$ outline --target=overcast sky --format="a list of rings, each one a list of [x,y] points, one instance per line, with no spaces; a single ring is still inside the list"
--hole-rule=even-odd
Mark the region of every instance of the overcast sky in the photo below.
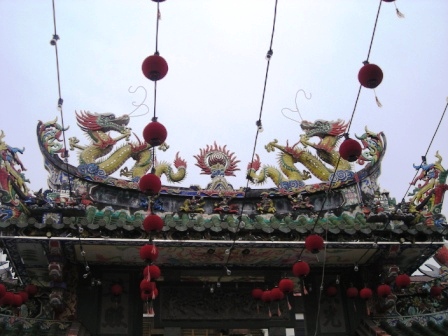
[[[158,83],[157,115],[168,131],[169,151],[157,155],[160,160],[172,161],[177,151],[188,163],[188,178],[180,185],[198,184],[205,187],[211,177],[201,175],[193,156],[208,145],[225,145],[240,160],[238,176],[227,178],[234,187],[246,186],[245,170],[251,159],[260,107],[274,12],[274,0],[169,0],[160,3],[161,15],[158,51],[169,63],[169,74]],[[264,146],[275,138],[282,144],[297,142],[301,133],[299,114],[288,113],[291,120],[281,115],[284,108],[295,109],[295,95],[301,88],[313,96],[308,101],[300,94],[297,102],[304,120],[350,120],[359,86],[357,74],[367,56],[378,7],[379,0],[279,0],[273,50],[262,118],[264,132],[259,135],[256,151],[263,163],[276,164],[276,153],[266,153]],[[401,19],[396,16],[394,3],[383,2],[369,60],[382,68],[385,80],[375,91],[383,107],[377,107],[372,90],[362,89],[350,133],[361,135],[366,125],[372,131],[386,133],[388,146],[379,183],[400,201],[415,173],[412,164],[419,164],[428,147],[444,110],[448,93],[446,81],[448,77],[448,0],[399,0],[395,3],[406,18]],[[83,145],[88,142],[76,124],[74,111],[110,112],[120,115],[132,112],[134,103],[143,99],[143,90],[131,95],[127,89],[142,86],[148,91],[147,103],[151,112],[144,116],[132,118],[130,125],[135,133],[141,137],[143,127],[150,121],[153,103],[153,84],[141,72],[141,62],[155,51],[156,3],[148,0],[56,0],[58,45],[65,124],[70,126],[66,137],[77,136]],[[21,157],[33,191],[45,187],[47,174],[44,168],[35,133],[38,120],[49,121],[60,115],[56,108],[58,96],[55,51],[49,43],[54,32],[51,0],[0,0],[0,44],[0,98],[2,121],[0,129],[6,133],[5,141],[11,146],[27,148]],[[428,162],[434,162],[436,149],[444,158],[442,165],[448,168],[448,120],[444,119],[428,153]],[[71,152],[70,163],[77,165],[76,152]]]

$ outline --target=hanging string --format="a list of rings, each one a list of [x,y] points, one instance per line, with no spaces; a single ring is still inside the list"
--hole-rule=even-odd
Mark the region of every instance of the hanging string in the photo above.
[[[249,167],[252,167],[254,161],[258,139],[259,134],[262,130],[262,125],[261,121],[263,112],[264,102],[267,88],[267,84],[269,72],[270,63],[273,53],[273,49],[272,51],[275,29],[277,12],[278,0],[275,0],[274,15],[271,35],[269,47],[268,51],[266,55],[267,63],[261,101],[259,114],[258,119],[256,122],[257,128],[254,141],[252,152],[251,161]],[[242,206],[238,218],[238,224],[236,229],[234,233],[232,242],[230,246],[227,250],[228,252],[223,266],[225,270],[226,269],[231,257],[232,252],[239,232],[241,230],[242,222],[242,217],[243,211],[245,204],[247,191],[249,190],[249,184],[251,178],[247,177],[245,192],[243,198]]]

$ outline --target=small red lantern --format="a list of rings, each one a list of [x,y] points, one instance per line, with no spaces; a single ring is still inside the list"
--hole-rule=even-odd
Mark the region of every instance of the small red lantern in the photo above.
[[[284,294],[277,286],[270,291],[271,300],[274,301],[279,301],[283,299],[284,298]]]
[[[294,275],[294,276],[301,277],[305,277],[309,274],[310,270],[310,267],[307,262],[303,261],[297,261],[293,266],[292,271]]]
[[[168,65],[165,59],[156,52],[155,54],[148,57],[143,61],[142,66],[142,71],[145,77],[153,81],[159,80],[165,77],[168,71]]]
[[[357,297],[358,295],[358,289],[355,287],[348,287],[346,291],[346,295],[348,298],[352,298],[353,299]]]
[[[374,64],[371,64],[366,61],[363,66],[360,70],[358,74],[358,79],[361,85],[367,88],[373,89],[377,87],[382,81],[383,77],[383,73],[380,67]]]
[[[305,241],[305,247],[306,249],[314,254],[318,254],[317,253],[324,248],[324,242],[323,238],[316,234],[314,234],[308,236]]]
[[[21,296],[23,303],[27,302],[29,298],[29,297],[28,293],[24,291],[21,291],[17,294]]]
[[[5,295],[6,291],[6,287],[2,284],[0,284],[0,298],[1,298]]]
[[[439,286],[436,285],[432,286],[430,290],[430,294],[431,296],[436,298],[440,296],[442,293],[442,288]]]
[[[397,276],[395,280],[396,285],[400,288],[404,288],[410,285],[410,281],[411,283],[410,277],[406,274],[401,274]]]
[[[151,293],[156,287],[156,283],[152,281],[148,281],[147,279],[143,279],[140,284],[140,290],[146,292]]]
[[[148,265],[150,266],[146,266],[143,271],[143,276],[147,279],[157,279],[161,276],[161,272],[160,268],[156,265]]]
[[[144,128],[143,133],[143,137],[145,141],[153,147],[158,146],[165,142],[165,141],[167,137],[167,131],[164,125],[158,122],[156,117],[154,117],[150,123]]]
[[[329,286],[328,288],[327,286],[326,293],[328,297],[335,297],[337,294],[337,288],[334,286]]]
[[[3,297],[2,298],[2,304],[5,305],[13,305],[14,303],[14,293],[7,291]]]
[[[359,294],[362,299],[366,300],[370,299],[373,295],[373,293],[371,289],[366,287],[362,289],[361,289],[359,293]]]
[[[157,247],[154,245],[150,244],[146,244],[140,248],[140,256],[143,260],[154,261],[157,259],[159,253]]]
[[[386,297],[391,294],[391,290],[390,286],[386,284],[383,284],[377,287],[377,292],[378,296],[385,298]]]
[[[30,284],[25,287],[25,291],[28,293],[29,297],[32,297],[36,295],[38,291],[38,287],[37,286],[33,284]]]
[[[123,290],[123,287],[119,284],[115,284],[111,286],[111,292],[114,296],[118,296],[122,294]]]
[[[284,293],[288,293],[293,292],[294,286],[294,284],[292,280],[288,278],[284,278],[280,280],[278,288]]]
[[[270,290],[267,290],[263,291],[261,299],[263,302],[267,303],[272,301],[271,291]]]
[[[252,297],[257,300],[261,300],[262,299],[263,291],[262,289],[258,288],[254,288],[251,293]]]
[[[154,214],[149,214],[143,221],[143,227],[146,232],[149,233],[152,231],[160,231],[163,229],[164,223],[163,219],[159,216]]]
[[[442,265],[448,266],[448,248],[445,246],[440,247],[434,256],[434,257],[437,262]]]
[[[22,297],[18,294],[13,294],[13,300],[12,305],[16,307],[20,307],[22,305],[23,301]]]
[[[342,143],[339,148],[339,152],[341,157],[347,161],[352,162],[356,161],[361,154],[362,150],[362,148],[359,142],[353,139],[346,137],[346,138]]]
[[[156,175],[152,173],[148,173],[140,178],[139,183],[139,188],[141,192],[151,196],[157,195],[160,192],[161,188],[161,182],[160,178]]]

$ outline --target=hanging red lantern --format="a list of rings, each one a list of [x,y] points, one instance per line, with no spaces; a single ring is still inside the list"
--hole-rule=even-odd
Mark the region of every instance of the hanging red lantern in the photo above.
[[[358,295],[358,289],[355,287],[348,287],[346,291],[346,295],[348,298],[352,298],[353,299],[357,297]]]
[[[272,301],[271,292],[270,290],[267,290],[263,291],[261,299],[263,302],[267,303]]]
[[[143,291],[148,292],[152,292],[156,287],[156,283],[152,281],[148,281],[147,279],[143,279],[140,284],[140,290]]]
[[[157,258],[159,253],[157,247],[154,245],[150,244],[146,244],[140,248],[140,257],[144,260],[151,261],[155,261]]]
[[[295,277],[305,277],[309,274],[310,270],[310,267],[307,262],[303,261],[297,261],[293,266],[292,271]]]
[[[254,288],[253,290],[252,288],[251,294],[253,298],[257,300],[261,300],[263,292],[263,290],[259,288]]]
[[[157,195],[160,192],[161,188],[161,182],[160,177],[152,173],[148,173],[141,177],[139,181],[139,188],[141,192],[151,196]]]
[[[383,73],[380,67],[374,64],[371,64],[366,61],[365,63],[364,61],[364,66],[360,69],[358,75],[358,79],[361,85],[367,88],[373,89],[377,87],[382,81],[383,77]]]
[[[284,279],[281,279],[278,286],[280,290],[284,293],[289,293],[293,292],[294,287],[294,283],[291,279],[287,278],[282,278]]]
[[[150,293],[148,293],[143,291],[139,292],[141,293],[141,297],[142,301],[149,301],[155,299],[158,295],[158,290],[157,288],[153,288],[155,289]]]
[[[1,300],[2,300],[2,305],[13,305],[14,303],[14,293],[7,291],[4,296],[3,296]]]
[[[361,154],[362,150],[362,148],[359,142],[346,136],[346,138],[342,143],[339,148],[339,153],[342,158],[347,161],[352,162],[356,161]]]
[[[155,54],[148,57],[143,61],[142,66],[142,71],[145,77],[153,81],[159,80],[165,77],[168,71],[168,65],[165,59],[160,56],[157,51]]]
[[[311,234],[313,235],[309,235],[305,240],[305,248],[312,253],[315,254],[320,253],[318,252],[324,248],[324,241],[322,237],[316,234]]]
[[[329,286],[328,288],[327,286],[326,293],[328,297],[335,297],[337,294],[337,288],[334,286]]]
[[[362,299],[366,300],[370,299],[373,295],[373,293],[371,289],[366,287],[362,289],[361,289],[359,293],[359,295]]]
[[[411,282],[410,277],[406,274],[401,274],[397,276],[395,280],[396,285],[400,288],[404,288],[410,285]]]
[[[38,287],[36,285],[32,284],[28,284],[25,288],[25,291],[28,293],[29,297],[33,297],[37,294],[38,290]]]
[[[21,291],[17,294],[21,296],[23,303],[27,302],[29,298],[29,297],[28,293],[24,291]]]
[[[7,291],[5,286],[2,284],[0,284],[0,298],[1,298],[5,295],[6,291]]]
[[[390,286],[386,284],[382,284],[377,287],[377,292],[378,296],[385,298],[386,297],[391,294],[391,290]]]
[[[122,294],[123,290],[123,287],[119,284],[115,284],[111,286],[111,292],[114,296],[118,296]]]
[[[442,293],[442,288],[439,286],[436,285],[432,286],[430,290],[430,294],[431,296],[437,298],[438,296],[439,298]]]
[[[13,294],[13,300],[12,305],[16,307],[20,307],[22,305],[23,301],[22,297],[18,294]]]
[[[160,231],[163,229],[164,223],[163,219],[159,216],[154,214],[149,214],[143,221],[143,227],[146,232],[149,233],[153,231]]]
[[[158,122],[156,117],[154,117],[150,123],[144,128],[143,133],[143,137],[145,141],[149,144],[154,147],[158,146],[164,143],[167,137],[167,131],[164,125],[159,122]]]
[[[448,266],[448,248],[445,246],[440,247],[434,256],[434,259],[440,264],[446,266]]]
[[[148,265],[150,266],[146,266],[143,271],[143,276],[147,279],[157,279],[161,276],[161,272],[160,268],[156,265]]]
[[[284,298],[284,294],[277,286],[270,291],[271,300],[274,301],[279,301],[283,299]]]

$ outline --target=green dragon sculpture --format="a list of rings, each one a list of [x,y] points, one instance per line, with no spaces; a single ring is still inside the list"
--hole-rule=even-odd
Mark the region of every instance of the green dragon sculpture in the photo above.
[[[302,121],[301,128],[306,132],[300,136],[300,140],[291,147],[287,141],[286,146],[279,145],[277,138],[267,144],[264,148],[269,152],[273,152],[277,148],[280,152],[278,159],[279,169],[275,167],[266,165],[262,167],[258,155],[254,161],[248,165],[247,177],[255,184],[262,184],[269,178],[275,183],[277,187],[290,188],[304,185],[303,181],[308,179],[313,176],[322,181],[329,181],[336,168],[339,173],[340,171],[342,176],[352,176],[351,168],[351,164],[347,161],[341,158],[338,149],[339,142],[347,128],[347,124],[339,119],[335,121],[330,121],[318,120],[313,123],[308,121]],[[372,164],[379,160],[378,156],[382,154],[382,148],[375,150],[375,158],[373,153],[368,157],[362,155],[359,164],[369,161]],[[366,135],[359,137],[363,142],[366,148],[371,147],[367,137],[374,133],[371,132]],[[295,165],[299,163],[308,169],[300,171]],[[313,137],[319,137],[319,142],[313,143],[309,140]],[[312,154],[306,147],[314,148],[316,154]],[[374,150],[370,148],[365,153],[370,153]],[[260,173],[256,172],[261,168]],[[302,147],[298,146],[302,143]]]

